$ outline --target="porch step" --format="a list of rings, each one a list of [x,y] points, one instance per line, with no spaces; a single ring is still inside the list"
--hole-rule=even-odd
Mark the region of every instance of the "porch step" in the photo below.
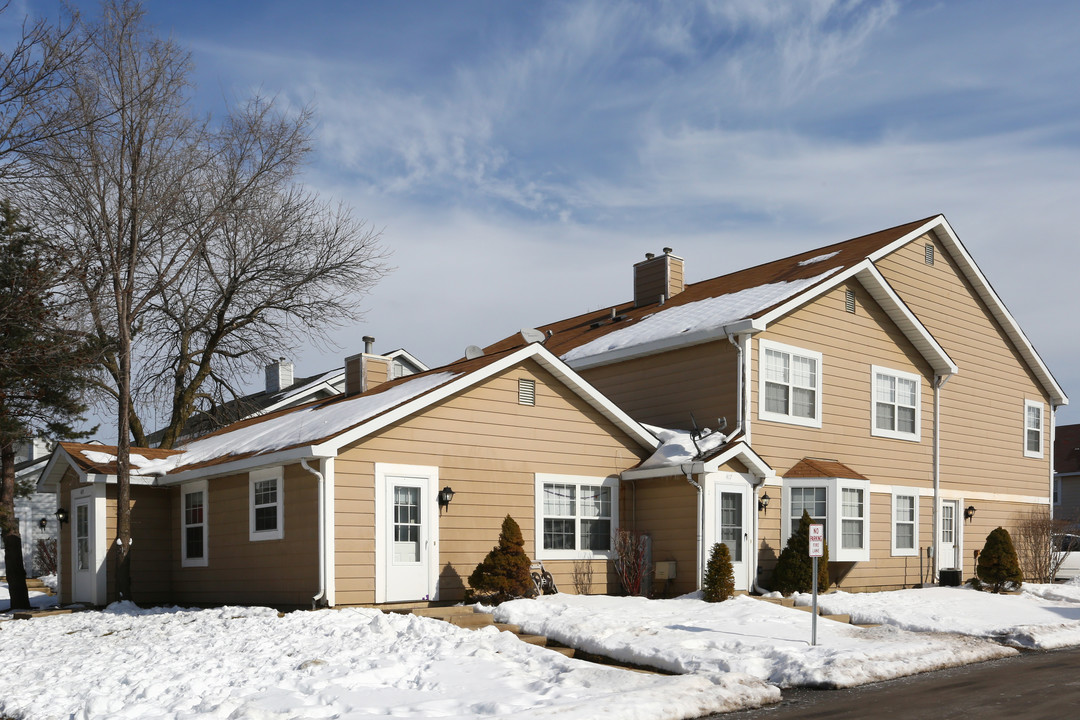
[[[65,609],[33,610],[13,613],[12,618],[18,620],[31,620],[29,619],[58,615],[64,615],[74,613],[74,609],[67,608]]]
[[[36,592],[40,592],[51,596],[54,595],[53,591],[38,578],[28,578],[26,581],[28,591]]]

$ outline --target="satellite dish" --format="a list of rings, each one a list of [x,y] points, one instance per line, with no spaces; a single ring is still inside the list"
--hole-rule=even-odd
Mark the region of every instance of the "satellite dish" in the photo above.
[[[527,344],[537,342],[542,343],[545,339],[544,333],[536,329],[530,328],[525,328],[520,331],[520,334]]]
[[[469,345],[465,350],[465,355],[466,359],[471,360],[484,356],[483,350],[479,347],[475,345]]]

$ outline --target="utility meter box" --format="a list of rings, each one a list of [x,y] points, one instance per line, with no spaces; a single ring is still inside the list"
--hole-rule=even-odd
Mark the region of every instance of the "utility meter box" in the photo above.
[[[655,563],[654,568],[654,578],[657,580],[672,580],[676,579],[676,561],[664,561]]]

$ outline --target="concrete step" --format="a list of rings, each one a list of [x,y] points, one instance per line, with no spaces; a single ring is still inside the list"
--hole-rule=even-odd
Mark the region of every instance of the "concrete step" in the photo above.
[[[518,625],[503,623],[494,623],[494,625],[498,630],[508,632],[515,634],[520,634],[522,628]]]
[[[454,605],[456,606],[426,607],[421,607],[409,609],[408,612],[415,615],[420,616],[446,620],[446,619],[461,616],[469,616],[477,614],[472,607]]]
[[[518,634],[518,638],[522,641],[526,643],[543,647],[547,647],[547,640],[546,636],[526,634]]]
[[[573,658],[575,655],[575,650],[569,647],[555,646],[554,647],[549,645],[548,648],[549,649],[564,655],[569,658]]]
[[[489,626],[494,625],[493,617],[489,614],[483,613],[475,613],[471,615],[453,615],[442,619],[458,627],[469,629],[476,629]]]
[[[820,617],[842,623],[847,624],[851,624],[851,619],[849,614],[821,614]]]

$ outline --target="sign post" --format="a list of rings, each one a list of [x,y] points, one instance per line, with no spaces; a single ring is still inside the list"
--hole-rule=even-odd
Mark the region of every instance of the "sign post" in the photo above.
[[[812,646],[816,646],[816,638],[818,607],[818,559],[824,555],[824,528],[822,524],[810,524],[809,529],[809,554],[812,559]]]

